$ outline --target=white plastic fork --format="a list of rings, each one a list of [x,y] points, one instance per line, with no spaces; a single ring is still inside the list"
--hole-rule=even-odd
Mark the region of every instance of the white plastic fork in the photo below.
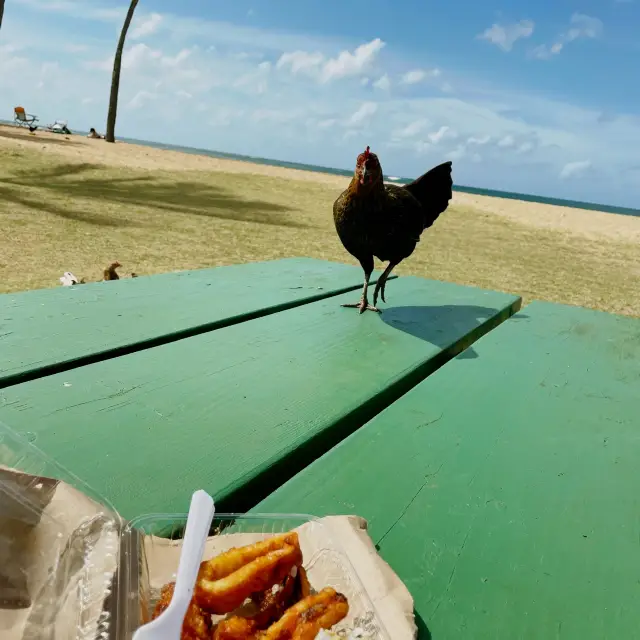
[[[186,612],[192,597],[207,538],[215,511],[214,501],[209,494],[202,490],[198,490],[193,494],[189,511],[173,596],[167,609],[155,619],[137,629],[133,636],[133,640],[179,640]]]

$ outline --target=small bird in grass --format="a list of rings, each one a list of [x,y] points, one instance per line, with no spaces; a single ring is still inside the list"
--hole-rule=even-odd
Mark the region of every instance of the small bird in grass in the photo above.
[[[384,303],[386,281],[393,268],[413,253],[423,231],[433,225],[435,221],[447,208],[452,196],[452,161],[437,166],[407,185],[384,184],[382,169],[378,158],[367,145],[366,151],[358,155],[354,175],[347,189],[338,197],[333,206],[334,223],[339,237],[345,249],[359,261],[365,273],[364,285],[360,302],[341,305],[358,308],[361,314],[366,310],[380,312],[376,306],[379,293]],[[389,262],[374,288],[373,305],[369,304],[367,292],[370,278],[374,268],[374,256],[380,260]]]
[[[122,267],[120,263],[116,261],[110,264],[110,266],[103,270],[103,277],[105,281],[118,280],[120,277],[116,270],[117,268]]]

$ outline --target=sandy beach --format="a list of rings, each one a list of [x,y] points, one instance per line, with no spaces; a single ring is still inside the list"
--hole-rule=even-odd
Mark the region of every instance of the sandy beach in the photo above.
[[[137,250],[116,223],[105,222],[108,216],[131,215],[126,199],[139,210],[142,203],[150,219],[170,213],[150,191],[143,204],[134,191],[99,205],[102,222],[83,232],[104,236],[111,225],[114,229],[108,239],[97,240],[95,262],[108,261],[116,250],[134,255],[117,259],[144,273],[280,257],[284,255],[310,255],[352,263],[334,236],[330,211],[332,200],[348,183],[345,177],[158,149],[121,142],[111,144],[77,135],[67,136],[40,131],[34,135],[11,126],[0,126],[0,170],[10,175],[15,167],[36,163],[41,167],[64,166],[67,173],[90,172],[93,182],[65,182],[55,189],[55,198],[63,197],[67,207],[97,207],[96,198],[104,200],[96,185],[96,174],[105,177],[104,193],[114,195],[106,175],[138,175],[140,180],[164,180],[164,193],[177,197],[173,210],[186,214],[205,216],[206,198],[190,204],[194,187],[224,189],[255,202],[267,193],[273,215],[283,217],[275,238],[260,244],[246,224],[260,224],[263,237],[267,212],[248,214],[246,202],[237,216],[225,215],[222,205],[209,215],[209,245],[199,238],[193,246],[203,243],[200,252],[160,259],[158,239],[138,239]],[[398,271],[510,291],[534,297],[640,315],[640,303],[630,295],[640,280],[640,260],[637,249],[640,238],[640,218],[615,214],[455,192],[452,205],[411,258]],[[89,255],[80,259],[75,248],[80,226],[88,223],[79,212],[74,226],[67,226],[69,252],[56,248],[51,274],[25,278],[24,284],[4,285],[2,291],[54,285],[63,270],[88,268]],[[25,231],[17,224],[26,214],[29,224],[35,224],[27,209],[48,211],[46,204],[37,204],[35,198],[6,200],[2,206],[15,216],[17,236]],[[41,269],[20,254],[21,270]],[[185,243],[186,230],[171,221],[166,230],[175,229]],[[129,227],[147,222],[127,220]],[[5,257],[16,252],[5,245]],[[588,283],[600,279],[604,281],[597,286]],[[196,234],[195,218],[189,223]],[[457,265],[468,260],[466,270]],[[212,249],[208,256],[203,253],[208,245]],[[181,209],[179,194],[186,198]],[[40,234],[45,221],[38,220]],[[5,280],[10,268],[5,263]],[[48,183],[49,197],[54,186]],[[35,175],[33,188],[39,184]]]

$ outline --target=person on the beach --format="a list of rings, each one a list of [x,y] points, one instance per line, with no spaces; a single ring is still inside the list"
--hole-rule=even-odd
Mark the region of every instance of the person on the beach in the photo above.
[[[89,133],[87,136],[88,138],[97,139],[101,139],[104,137],[102,136],[96,132],[95,128],[91,127]]]

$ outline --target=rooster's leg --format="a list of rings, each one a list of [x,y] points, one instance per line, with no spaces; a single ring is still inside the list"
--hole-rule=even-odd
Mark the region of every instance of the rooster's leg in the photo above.
[[[399,263],[390,262],[378,280],[375,287],[373,300],[375,306],[377,303],[378,294],[380,294],[382,301],[385,302],[385,291],[386,281],[392,270]]]
[[[367,294],[370,278],[373,271],[373,257],[370,262],[370,268],[368,263],[362,266],[365,272],[365,279],[361,298],[359,302],[355,303],[347,303],[340,305],[344,307],[358,308],[361,315],[366,309],[380,313],[379,309],[369,304]]]

